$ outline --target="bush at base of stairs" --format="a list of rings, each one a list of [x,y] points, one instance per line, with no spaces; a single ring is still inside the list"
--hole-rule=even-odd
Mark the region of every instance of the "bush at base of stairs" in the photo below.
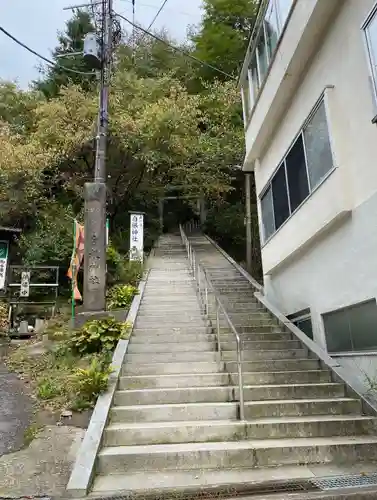
[[[124,322],[117,322],[114,318],[111,317],[99,320],[93,320],[85,323],[81,329],[73,332],[68,341],[67,345],[72,352],[82,356],[87,354],[102,353],[110,352],[114,350],[119,340],[129,338],[131,328],[129,324]]]
[[[130,306],[134,297],[134,296],[138,294],[138,288],[132,285],[116,285],[109,290],[108,295],[108,309],[112,310],[117,309],[128,309]]]

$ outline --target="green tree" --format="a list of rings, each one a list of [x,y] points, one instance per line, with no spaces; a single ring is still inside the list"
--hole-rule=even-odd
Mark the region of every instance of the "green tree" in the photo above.
[[[83,41],[86,34],[91,32],[95,32],[95,28],[88,12],[81,10],[77,10],[71,19],[67,22],[65,31],[58,34],[58,45],[53,52],[52,59],[56,62],[68,68],[85,73],[91,72],[92,68],[82,55],[75,55],[67,57],[59,57],[59,56],[83,51]],[[34,87],[41,92],[48,98],[56,97],[62,87],[72,83],[82,86],[86,90],[92,88],[96,83],[95,77],[90,75],[84,75],[68,72],[57,65],[53,67],[49,66],[41,70],[43,77],[34,83]]]
[[[245,56],[248,42],[254,22],[257,10],[258,0],[204,0],[203,5],[204,13],[202,22],[198,30],[193,32],[190,37],[194,45],[194,55],[204,61],[209,63],[225,72],[236,76],[240,69]],[[216,78],[224,79],[228,78],[207,67],[204,66],[199,69],[199,76],[206,80],[212,80]]]

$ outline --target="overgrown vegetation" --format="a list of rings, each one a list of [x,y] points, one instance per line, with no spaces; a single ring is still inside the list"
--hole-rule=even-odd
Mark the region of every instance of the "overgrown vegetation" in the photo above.
[[[108,303],[107,305],[109,310],[129,308],[135,295],[138,295],[138,290],[135,286],[131,285],[117,285],[109,290],[108,295]]]
[[[93,407],[99,394],[106,389],[111,371],[111,361],[112,353],[119,339],[128,337],[130,329],[128,324],[119,322],[111,318],[96,320],[87,323],[80,329],[70,332],[67,325],[60,318],[50,323],[47,328],[50,338],[54,340],[49,350],[40,354],[30,353],[31,342],[29,342],[15,349],[8,357],[7,366],[28,381],[38,404],[49,409],[66,408],[78,411]]]
[[[100,320],[95,320],[89,321],[79,330],[73,331],[73,332],[67,342],[68,349],[76,354],[83,356],[89,354],[107,354],[115,349],[116,345],[120,339],[125,339],[129,337],[130,331],[130,325],[126,323],[116,321],[114,318],[111,317]]]

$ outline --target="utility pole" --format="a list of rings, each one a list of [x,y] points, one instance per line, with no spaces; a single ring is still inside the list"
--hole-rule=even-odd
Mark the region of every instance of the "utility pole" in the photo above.
[[[106,309],[106,160],[108,125],[108,108],[113,33],[112,0],[102,0],[101,6],[102,42],[100,49],[101,53],[100,84],[98,124],[97,128],[94,182],[86,183],[84,188],[85,202],[85,246],[84,269],[84,313],[89,314],[96,314]]]

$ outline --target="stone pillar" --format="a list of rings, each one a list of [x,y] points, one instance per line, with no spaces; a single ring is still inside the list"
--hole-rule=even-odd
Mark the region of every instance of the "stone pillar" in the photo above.
[[[84,312],[88,314],[106,310],[106,187],[105,183],[86,183],[84,188],[85,198],[85,245],[84,268]]]

